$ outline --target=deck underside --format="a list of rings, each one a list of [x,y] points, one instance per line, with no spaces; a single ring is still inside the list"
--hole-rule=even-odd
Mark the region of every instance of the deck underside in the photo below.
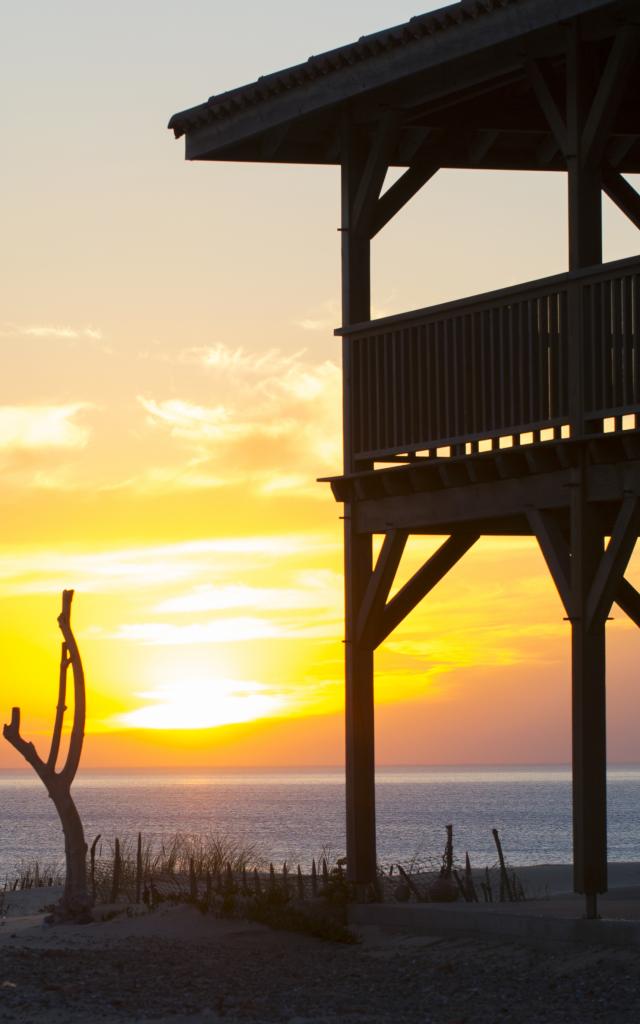
[[[628,495],[640,495],[640,430],[635,430],[579,441],[567,439],[458,457],[422,460],[400,467],[390,467],[333,478],[329,481],[337,501],[349,503],[357,531],[364,534],[385,533],[395,528],[415,533],[450,534],[466,526],[481,534],[504,535],[532,535],[529,513],[532,508],[554,511],[560,519],[565,515],[568,530],[572,486],[585,449],[587,454],[586,499],[596,506],[605,534],[610,533],[620,504]]]

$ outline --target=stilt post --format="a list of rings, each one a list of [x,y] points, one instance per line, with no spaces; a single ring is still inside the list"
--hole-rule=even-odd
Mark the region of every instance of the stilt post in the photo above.
[[[587,917],[597,917],[597,894],[607,889],[606,798],[605,619],[589,624],[587,611],[590,590],[603,549],[603,536],[598,530],[593,511],[588,505],[586,491],[586,448],[572,482],[570,517],[570,602],[572,670],[572,759],[574,890],[585,894]],[[586,50],[581,39],[578,19],[567,27],[567,118],[568,226],[569,270],[573,271],[602,262],[602,224],[601,161],[584,151],[584,135],[594,92]],[[583,437],[589,430],[584,416],[585,374],[583,314],[580,289],[572,287],[569,291],[569,396],[572,437]]]
[[[358,534],[352,517],[353,507],[345,503],[344,512],[345,601],[345,658],[347,877],[362,895],[376,881],[376,861],[373,650],[357,643],[356,627],[364,594],[372,572],[372,537],[367,534]],[[342,312],[343,326],[370,319],[370,238],[365,223],[357,233],[352,223],[359,188],[366,164],[366,148],[355,126],[345,118],[342,127],[342,151],[341,164],[342,186]],[[344,470],[346,474],[355,470],[352,440],[350,393],[351,374],[349,337],[343,340],[343,396]]]

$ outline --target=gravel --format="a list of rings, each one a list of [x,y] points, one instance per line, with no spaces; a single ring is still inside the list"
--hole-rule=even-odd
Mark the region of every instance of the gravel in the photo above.
[[[363,941],[355,946],[333,944],[302,936],[256,928],[213,941],[189,941],[152,937],[66,948],[34,947],[17,942],[0,948],[0,1021],[24,1024],[116,1024],[154,1020],[180,1024],[285,1022],[295,1024],[494,1024],[503,1020],[513,1024],[636,1024],[639,1018],[640,966],[637,950],[555,948],[542,950],[483,939],[435,939],[426,937],[388,936],[363,928]]]

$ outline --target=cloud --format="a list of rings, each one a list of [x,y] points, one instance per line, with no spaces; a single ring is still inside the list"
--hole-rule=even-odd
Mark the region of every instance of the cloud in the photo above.
[[[23,450],[49,448],[82,448],[87,444],[90,431],[74,422],[76,415],[92,407],[87,403],[78,402],[64,405],[20,406],[0,406],[0,449]]]
[[[150,467],[142,476],[139,486],[148,491],[166,486],[198,487],[243,486],[267,497],[286,493],[325,498],[327,491],[316,484],[317,477],[337,472],[340,466],[341,374],[335,361],[309,362],[302,353],[284,355],[275,349],[259,355],[219,344],[208,350],[198,350],[200,363],[212,370],[211,404],[207,405],[184,396],[167,398],[140,394],[138,400],[150,429],[164,432],[176,447],[163,446],[164,465]]]
[[[195,362],[215,371],[229,371],[233,373],[256,377],[262,377],[282,374],[299,361],[304,355],[304,350],[291,354],[284,353],[275,347],[261,353],[248,351],[242,346],[232,347],[219,342],[211,346],[191,348],[182,353],[182,359],[186,362]]]
[[[99,329],[89,326],[82,328],[73,328],[69,326],[36,324],[24,326],[7,324],[0,333],[4,337],[22,337],[45,338],[64,340],[85,338],[91,340],[102,340],[103,335]]]
[[[115,632],[101,634],[104,638],[122,641],[131,641],[145,645],[162,646],[226,643],[233,643],[277,638],[282,635],[277,626],[266,618],[244,616],[240,617],[222,618],[202,623],[192,623],[181,625],[165,622],[121,624]]]
[[[339,301],[334,300],[328,300],[318,306],[311,314],[294,321],[294,325],[306,332],[331,334],[341,323],[341,313]],[[390,315],[397,304],[393,300],[391,303],[387,302],[382,306],[372,306],[371,313],[371,319],[377,319]]]
[[[290,425],[280,422],[259,424],[234,418],[233,413],[223,405],[212,407],[203,407],[184,400],[170,400],[159,402],[139,396],[138,400],[148,414],[148,420],[151,425],[162,424],[168,428],[174,437],[198,443],[221,442],[246,437],[260,430],[268,436],[277,437],[285,433]]]
[[[287,559],[295,559],[309,550],[321,553],[334,553],[336,545],[320,535],[302,533],[283,536],[251,536],[203,539],[173,544],[111,549],[100,552],[30,548],[22,553],[14,548],[0,551],[0,596],[59,592],[63,587],[71,586],[83,592],[106,592],[156,589],[160,585],[192,585],[200,580],[217,581],[221,587],[237,580],[239,557],[250,556],[252,570],[269,569],[275,564],[281,565]],[[331,579],[321,573],[316,577],[316,589],[330,589]],[[302,587],[313,590],[313,576],[300,576]]]
[[[188,646],[204,644],[236,644],[259,640],[304,639],[335,639],[342,636],[342,627],[338,617],[315,623],[310,626],[300,625],[290,622],[282,622],[266,616],[254,616],[222,617],[203,622],[183,624],[159,622],[123,623],[114,631],[103,631],[97,627],[91,631],[94,636],[101,639],[132,642],[148,646]]]
[[[186,593],[173,596],[159,603],[154,610],[157,614],[172,613],[184,613],[191,614],[242,608],[273,611],[297,609],[330,609],[338,615],[342,614],[342,578],[337,574],[324,569],[316,573],[310,572],[297,575],[289,587],[264,587],[240,584],[229,584],[217,586],[207,584],[199,586]]]
[[[296,322],[296,325],[306,331],[313,332],[325,332],[331,329],[332,325],[335,327],[335,321],[327,319],[316,319],[306,318]]]
[[[304,331],[314,333],[330,333],[341,323],[341,314],[339,301],[335,299],[329,299],[320,304],[309,314],[295,321],[295,325]]]

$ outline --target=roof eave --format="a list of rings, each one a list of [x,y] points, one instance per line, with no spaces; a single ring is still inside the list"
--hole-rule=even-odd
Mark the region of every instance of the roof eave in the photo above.
[[[618,0],[522,0],[517,4],[506,6],[476,19],[462,21],[453,28],[416,39],[403,45],[306,80],[301,75],[307,65],[299,65],[288,72],[295,83],[276,92],[274,82],[288,73],[279,71],[251,85],[245,86],[173,115],[168,125],[177,137],[186,136],[186,158],[190,160],[216,160],[235,159],[233,148],[272,131],[373,93],[387,85],[399,83],[421,73],[438,72],[460,60],[489,50],[504,51],[510,43],[557,24],[559,19],[567,19],[615,5]],[[261,160],[257,151],[252,159]]]

